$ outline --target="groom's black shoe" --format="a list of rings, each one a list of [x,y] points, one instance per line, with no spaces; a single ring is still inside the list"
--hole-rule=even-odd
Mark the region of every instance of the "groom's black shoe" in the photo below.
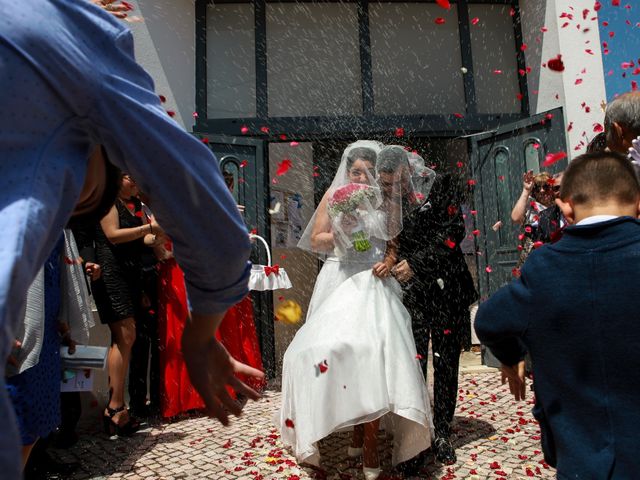
[[[435,455],[436,459],[441,463],[447,465],[451,465],[456,463],[457,459],[456,455],[455,450],[449,440],[443,437],[436,438],[434,443]]]
[[[410,477],[419,476],[422,470],[426,465],[431,454],[431,449],[427,449],[419,454],[415,457],[398,465],[397,469],[402,473],[405,478]]]

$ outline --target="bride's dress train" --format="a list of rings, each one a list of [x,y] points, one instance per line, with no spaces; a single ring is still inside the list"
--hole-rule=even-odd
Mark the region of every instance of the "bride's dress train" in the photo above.
[[[411,328],[411,319],[401,300],[401,287],[394,278],[379,279],[373,276],[371,269],[374,261],[364,261],[360,253],[357,262],[346,262],[333,257],[328,258],[318,277],[305,325],[300,329],[285,353],[282,382],[283,404],[277,418],[283,442],[292,449],[298,461],[319,465],[318,441],[336,431],[383,417],[384,428],[393,432],[394,438],[392,461],[394,465],[412,458],[430,446],[433,429],[427,389],[421,372]]]

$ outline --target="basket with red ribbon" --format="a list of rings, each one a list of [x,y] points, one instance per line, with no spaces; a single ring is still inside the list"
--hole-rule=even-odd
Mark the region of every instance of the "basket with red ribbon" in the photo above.
[[[282,289],[288,289],[292,287],[291,282],[284,268],[277,265],[272,265],[271,254],[269,247],[265,239],[258,235],[254,234],[250,234],[250,238],[257,240],[265,247],[267,255],[267,265],[253,265],[251,271],[249,281],[249,286],[250,290],[263,291]]]

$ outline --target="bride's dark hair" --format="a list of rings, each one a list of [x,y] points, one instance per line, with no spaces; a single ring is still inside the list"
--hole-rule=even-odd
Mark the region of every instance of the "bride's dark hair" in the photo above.
[[[374,167],[376,163],[377,155],[375,151],[369,148],[365,147],[358,147],[350,150],[347,156],[347,169],[351,168],[354,162],[359,159],[370,162]]]

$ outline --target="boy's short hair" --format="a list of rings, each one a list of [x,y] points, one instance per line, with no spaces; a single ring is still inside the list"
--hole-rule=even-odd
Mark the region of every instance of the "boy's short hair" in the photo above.
[[[596,204],[614,199],[621,204],[627,204],[636,203],[640,197],[640,183],[631,162],[623,155],[615,152],[595,152],[581,155],[570,162],[568,167],[565,171],[560,192],[560,198],[564,201],[570,200],[575,204]]]

